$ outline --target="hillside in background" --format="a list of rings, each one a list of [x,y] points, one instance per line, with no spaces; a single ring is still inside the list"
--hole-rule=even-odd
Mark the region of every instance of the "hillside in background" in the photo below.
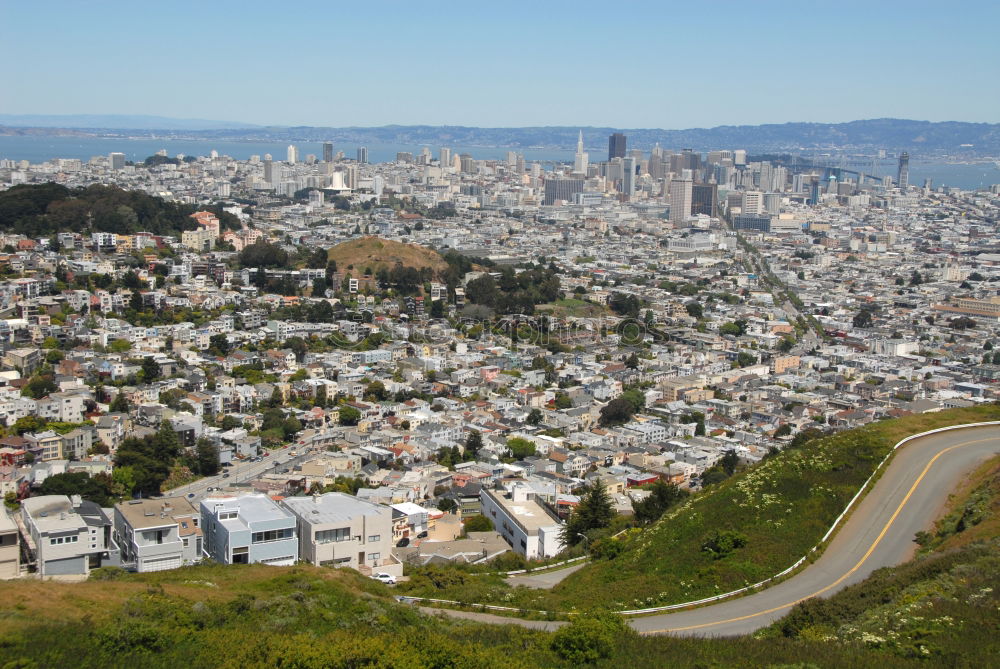
[[[796,439],[795,444],[691,498],[647,528],[630,530],[612,542],[612,550],[601,551],[609,557],[596,559],[548,591],[511,587],[500,577],[461,577],[438,583],[422,576],[400,586],[418,596],[521,607],[526,609],[564,611],[603,607],[619,610],[659,606],[696,600],[759,582],[789,567],[816,545],[839,514],[895,443],[906,436],[943,426],[1000,419],[1000,406],[993,404],[978,407],[937,412],[878,422],[830,436],[819,435],[810,440]],[[724,554],[705,549],[720,537],[740,538]]]
[[[55,115],[13,114],[0,114],[0,126],[17,127],[50,128],[113,129],[199,130],[206,130],[230,128],[252,128],[257,126],[245,123],[200,119],[183,119],[146,115],[111,115],[89,114]]]
[[[182,231],[195,229],[197,225],[189,216],[197,210],[193,206],[167,201],[140,191],[128,191],[112,186],[95,185],[84,188],[70,188],[54,183],[16,185],[0,193],[0,231],[31,236],[42,236],[65,232],[108,232],[120,234],[131,234],[142,231],[158,235],[179,235]],[[219,210],[212,210],[219,218],[223,228],[238,229],[239,223],[234,215]]]
[[[606,151],[609,134],[623,131],[628,137],[629,146],[648,150],[658,143],[667,150],[690,148],[697,150],[744,148],[753,152],[781,151],[794,153],[823,151],[834,147],[866,151],[885,149],[891,152],[906,150],[920,155],[941,154],[976,156],[1000,156],[1000,124],[974,123],[954,121],[940,122],[885,118],[836,123],[791,123],[680,129],[583,127],[585,144],[595,161]],[[275,141],[328,141],[358,145],[381,144],[508,147],[514,149],[538,148],[574,150],[580,126],[560,126],[489,128],[466,126],[395,125],[376,127],[296,126],[256,126],[225,122],[167,119],[156,117],[124,117],[115,125],[112,117],[45,117],[0,115],[0,134],[58,134],[66,129],[114,130],[143,130],[170,131],[188,137],[206,139]],[[140,136],[140,132],[129,132],[130,136]]]
[[[440,254],[433,250],[416,244],[407,244],[377,237],[371,236],[343,242],[329,250],[329,259],[336,262],[339,271],[352,274],[356,279],[368,273],[375,276],[381,270],[391,271],[398,266],[419,270],[427,268],[436,274],[445,270],[449,265]]]

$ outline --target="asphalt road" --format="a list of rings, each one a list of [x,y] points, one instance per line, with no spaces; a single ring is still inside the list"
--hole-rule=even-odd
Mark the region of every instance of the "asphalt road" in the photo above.
[[[527,573],[508,577],[506,580],[509,585],[513,587],[522,586],[539,589],[550,589],[574,572],[586,566],[586,561],[581,561],[578,563],[563,569],[556,569],[539,573]]]
[[[733,636],[751,633],[781,618],[798,602],[815,596],[829,596],[843,588],[863,580],[875,570],[905,562],[913,556],[916,546],[912,539],[918,531],[929,529],[962,478],[984,460],[1000,453],[1000,425],[956,430],[914,440],[902,447],[874,487],[854,509],[821,556],[815,562],[787,580],[755,594],[695,609],[631,619],[629,624],[640,633],[694,636]],[[532,622],[465,612],[462,618],[517,624]]]
[[[858,505],[818,560],[791,578],[756,594],[697,609],[635,619],[630,622],[637,631],[647,634],[663,633],[706,636],[730,636],[750,633],[784,616],[796,602],[816,596],[828,596],[849,585],[862,581],[874,570],[899,564],[911,558],[916,548],[913,538],[918,531],[930,528],[953,490],[965,475],[983,460],[1000,452],[1000,426],[957,430],[929,436],[912,442],[902,447],[874,487]]]
[[[182,496],[192,493],[199,498],[205,496],[209,487],[215,487],[224,488],[229,485],[243,482],[254,479],[265,473],[285,468],[291,469],[294,465],[305,458],[301,448],[295,449],[290,447],[271,449],[269,455],[260,462],[236,461],[229,467],[223,467],[218,475],[199,479],[192,483],[169,490],[163,494],[171,496]],[[289,453],[293,450],[297,450],[298,456],[293,458]]]

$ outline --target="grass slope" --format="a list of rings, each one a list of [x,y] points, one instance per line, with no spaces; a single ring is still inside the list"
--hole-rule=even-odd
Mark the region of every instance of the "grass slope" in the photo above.
[[[641,608],[695,600],[759,582],[787,568],[814,546],[894,444],[906,436],[941,426],[1000,419],[1000,406],[988,405],[879,422],[817,440],[779,454],[690,499],[648,529],[626,532],[622,553],[612,560],[596,560],[549,591],[511,588],[498,577],[460,575],[417,579],[408,587],[415,594],[467,602],[495,603],[528,609],[562,611],[607,608],[615,610]],[[702,548],[716,531],[738,533],[747,543],[719,558]]]
[[[360,277],[364,270],[370,268],[373,274],[384,268],[391,271],[397,264],[416,269],[429,268],[438,273],[447,268],[447,262],[434,250],[414,244],[408,244],[371,236],[344,242],[330,249],[328,253],[330,260],[336,261],[338,269],[342,272],[351,272],[356,277]]]
[[[350,571],[319,568],[203,565],[154,574],[121,575],[112,582],[96,580],[77,584],[46,582],[6,582],[0,604],[0,667],[7,669],[38,669],[50,667],[103,667],[263,669],[379,668],[390,669],[526,669],[532,667],[719,667],[843,667],[847,666],[914,667],[921,663],[884,655],[860,642],[837,644],[794,638],[717,640],[705,639],[639,638],[614,619],[587,619],[553,634],[510,626],[493,626],[422,615],[414,608],[393,602],[386,587]]]
[[[876,571],[864,582],[848,588],[827,599],[808,600],[799,605],[759,637],[818,640],[832,645],[851,640],[896,657],[931,660],[934,666],[973,667],[995,666],[1000,650],[1000,564],[1000,458],[994,458],[977,471],[952,499],[949,511],[937,522],[936,531],[924,538],[925,548],[921,556],[901,566]]]

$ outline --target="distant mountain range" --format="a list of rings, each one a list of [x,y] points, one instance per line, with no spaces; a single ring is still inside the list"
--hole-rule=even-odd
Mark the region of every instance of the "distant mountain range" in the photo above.
[[[955,155],[1000,155],[1000,124],[956,122],[933,122],[897,119],[874,119],[839,123],[793,123],[684,129],[680,130],[583,127],[585,143],[593,151],[600,151],[607,143],[607,135],[620,131],[628,136],[629,146],[648,150],[657,142],[666,149],[690,148],[703,151],[726,148],[745,148],[752,151],[813,151],[831,148],[867,150],[878,149],[915,151],[921,154],[944,153]],[[256,126],[242,123],[143,116],[105,116],[97,115],[45,116],[0,114],[0,134],[43,134],[69,130],[91,134],[108,134],[116,130],[128,130],[130,134],[170,134],[206,139],[285,141],[328,141],[352,144],[401,144],[439,146],[488,146],[521,149],[532,147],[574,149],[580,128],[575,126],[555,126],[500,128],[461,126],[394,125],[375,127]]]
[[[0,114],[0,126],[28,128],[135,130],[208,130],[248,128],[258,127],[251,124],[203,119],[183,119],[146,115],[34,115]]]

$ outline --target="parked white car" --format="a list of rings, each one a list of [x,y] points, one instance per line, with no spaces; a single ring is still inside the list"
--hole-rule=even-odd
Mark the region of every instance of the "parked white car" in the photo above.
[[[395,585],[397,582],[396,577],[390,574],[386,573],[377,573],[372,576],[372,578],[386,584],[391,585]]]

